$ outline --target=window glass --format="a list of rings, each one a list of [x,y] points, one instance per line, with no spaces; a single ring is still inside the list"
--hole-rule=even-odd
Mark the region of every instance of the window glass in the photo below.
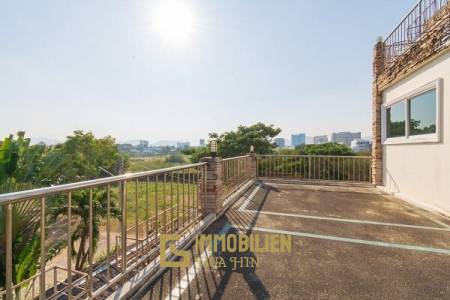
[[[401,137],[405,136],[405,102],[402,101],[391,106],[387,108],[386,114],[387,120],[387,138],[397,137]]]
[[[410,99],[409,104],[409,135],[414,135],[431,134],[436,133],[436,91],[437,90],[433,89]]]

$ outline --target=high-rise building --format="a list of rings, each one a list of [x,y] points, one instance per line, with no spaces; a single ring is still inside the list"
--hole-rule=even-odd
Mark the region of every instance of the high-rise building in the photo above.
[[[201,138],[203,139],[200,139],[199,143],[200,147],[204,147],[205,145],[205,139]]]
[[[363,139],[354,139],[351,143],[351,149],[355,152],[370,152],[372,147],[372,142],[371,140]]]
[[[336,133],[332,133],[331,136],[331,142],[342,144],[344,144],[348,146],[350,146],[352,141],[355,139],[361,139],[361,132],[353,132],[355,133],[349,132],[338,132]]]
[[[314,136],[314,144],[323,144],[328,142],[328,136],[326,135],[321,135],[319,136]]]
[[[285,148],[286,145],[285,140],[284,138],[275,138],[274,141],[278,148]]]
[[[306,135],[303,133],[298,133],[300,134],[295,134],[291,135],[291,143],[293,147],[299,146],[300,145],[304,145],[306,142]]]

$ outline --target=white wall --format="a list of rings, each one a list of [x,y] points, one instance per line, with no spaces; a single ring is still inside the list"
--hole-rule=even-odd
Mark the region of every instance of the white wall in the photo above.
[[[442,129],[441,139],[440,143],[405,144],[383,145],[384,183],[385,187],[388,191],[396,193],[403,197],[429,208],[437,210],[450,215],[450,51],[447,52],[387,89],[383,93],[383,103],[389,102],[399,98],[426,84],[442,77],[441,119]]]

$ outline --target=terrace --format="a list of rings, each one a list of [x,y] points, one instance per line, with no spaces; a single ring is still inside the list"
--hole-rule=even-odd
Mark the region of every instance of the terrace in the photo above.
[[[400,56],[407,56],[407,53],[411,51],[414,46],[423,44],[429,39],[429,35],[434,33],[431,29],[433,19],[439,19],[444,16],[443,26],[438,28],[439,34],[434,39],[433,43],[436,51],[445,46],[450,39],[450,21],[446,15],[445,9],[448,9],[448,0],[420,0],[411,10],[398,25],[388,36],[384,41],[385,48],[384,51],[384,59],[387,67],[394,63]]]
[[[411,298],[448,298],[450,291],[447,271],[450,267],[450,220],[412,206],[381,192],[371,185],[371,157],[349,156],[249,155],[229,159],[209,158],[197,164],[125,175],[4,195],[0,197],[6,216],[6,289],[2,293],[6,299],[96,299],[143,298],[188,299],[192,298],[225,299],[246,296],[260,299],[273,298],[279,299],[328,297],[343,298],[363,297],[384,298],[402,297]],[[192,243],[199,232],[248,234],[252,233],[285,234],[292,237],[292,253],[238,253],[238,257],[251,257],[258,262],[253,268],[212,267],[208,256],[231,257],[232,253],[217,253],[207,249],[200,254],[193,250]],[[59,238],[67,241],[67,247],[57,257],[40,266],[36,274],[20,283],[14,282],[13,263],[17,258],[13,252],[12,238],[17,232],[14,218],[19,211],[30,206],[38,211],[41,261],[45,261],[50,245]],[[170,268],[160,266],[160,251],[166,252],[169,260],[179,260],[166,247],[160,248],[161,234],[180,234],[174,246],[191,251],[191,263],[188,267]],[[71,243],[71,234],[82,221],[77,212],[81,197],[87,217],[86,264],[76,270],[73,254],[80,242]],[[107,203],[107,210],[101,221],[98,246],[94,250],[95,216],[99,213],[95,201],[99,193]],[[65,214],[55,224],[48,221],[56,198],[63,202]],[[118,203],[119,217],[113,218],[114,201]]]

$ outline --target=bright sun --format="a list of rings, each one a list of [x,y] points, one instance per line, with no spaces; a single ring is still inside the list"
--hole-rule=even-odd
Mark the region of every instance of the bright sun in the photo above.
[[[173,44],[179,44],[184,43],[191,39],[196,29],[196,19],[191,7],[187,5],[187,1],[175,0],[163,0],[155,8],[153,16],[153,23],[158,34],[167,42]]]

